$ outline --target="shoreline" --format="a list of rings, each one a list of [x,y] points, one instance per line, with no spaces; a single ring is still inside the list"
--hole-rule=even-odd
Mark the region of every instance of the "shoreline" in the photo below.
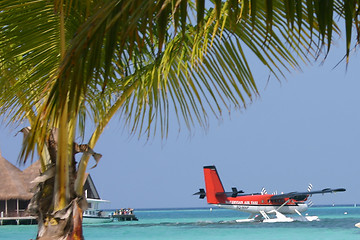
[[[134,208],[134,211],[158,211],[179,210],[200,210],[204,209],[205,210],[210,208],[215,209],[223,209],[216,206],[208,205],[210,206],[204,207],[174,207],[156,208]],[[311,208],[326,207],[360,207],[360,203],[356,203],[352,204],[337,204],[333,205],[329,204],[318,204],[311,206]],[[104,211],[113,211],[116,209],[101,209]]]

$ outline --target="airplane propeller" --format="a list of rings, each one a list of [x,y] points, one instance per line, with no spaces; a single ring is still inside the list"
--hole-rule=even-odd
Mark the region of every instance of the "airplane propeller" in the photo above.
[[[311,183],[309,183],[307,191],[310,192],[312,190],[313,186]]]
[[[309,199],[312,195],[309,195],[308,199],[308,205],[307,203],[308,207],[312,207],[314,203],[313,202],[311,199]],[[311,191],[313,187],[313,186],[310,182],[307,189],[308,192],[312,192]]]

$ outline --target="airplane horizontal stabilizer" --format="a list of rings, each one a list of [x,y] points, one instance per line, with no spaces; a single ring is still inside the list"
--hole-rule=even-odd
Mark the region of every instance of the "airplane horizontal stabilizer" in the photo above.
[[[245,192],[242,190],[237,190],[236,186],[235,188],[234,186],[232,189],[232,192],[217,192],[216,195],[217,196],[235,197],[239,196],[239,192],[242,196],[244,194],[241,194]],[[245,194],[248,195],[250,194]]]
[[[204,199],[206,195],[206,193],[204,189],[200,188],[199,190],[200,191],[193,194],[194,195],[199,195],[200,200],[201,199]]]

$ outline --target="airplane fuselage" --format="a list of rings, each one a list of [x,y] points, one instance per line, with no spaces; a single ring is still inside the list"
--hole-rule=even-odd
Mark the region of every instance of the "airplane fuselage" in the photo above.
[[[258,212],[263,211],[269,214],[274,213],[275,213],[274,210],[276,210],[281,213],[286,214],[294,214],[298,213],[296,211],[300,212],[300,213],[304,212],[308,209],[308,205],[305,203],[300,203],[302,204],[292,205],[286,205],[278,209],[281,206],[277,205],[256,205],[236,204],[213,204],[213,205],[218,207],[227,209],[236,210],[253,214],[260,213]]]
[[[249,213],[258,213],[261,211],[263,211],[271,214],[274,209],[284,214],[296,214],[298,210],[299,213],[304,212],[308,209],[308,205],[303,201],[296,201],[292,199],[274,200],[270,198],[274,195],[268,194],[262,195],[253,195],[233,197],[224,197],[220,203],[214,205],[223,208],[229,209],[236,210]]]

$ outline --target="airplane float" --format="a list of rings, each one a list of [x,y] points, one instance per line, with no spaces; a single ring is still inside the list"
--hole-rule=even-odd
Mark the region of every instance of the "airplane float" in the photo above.
[[[306,202],[311,195],[318,194],[342,192],[347,190],[343,188],[332,189],[328,188],[317,191],[312,191],[312,184],[309,185],[308,191],[304,192],[293,192],[278,194],[268,194],[264,188],[261,193],[245,193],[242,191],[238,191],[237,188],[233,187],[231,192],[225,192],[224,188],[221,181],[215,166],[204,166],[205,190],[201,188],[195,195],[199,195],[200,199],[207,198],[207,202],[218,207],[246,212],[251,214],[248,219],[236,220],[238,222],[250,222],[254,221],[267,222],[281,222],[304,221],[315,221],[319,220],[317,216],[304,216],[300,214],[308,209],[308,205]],[[296,216],[294,217],[285,216],[291,214]]]

